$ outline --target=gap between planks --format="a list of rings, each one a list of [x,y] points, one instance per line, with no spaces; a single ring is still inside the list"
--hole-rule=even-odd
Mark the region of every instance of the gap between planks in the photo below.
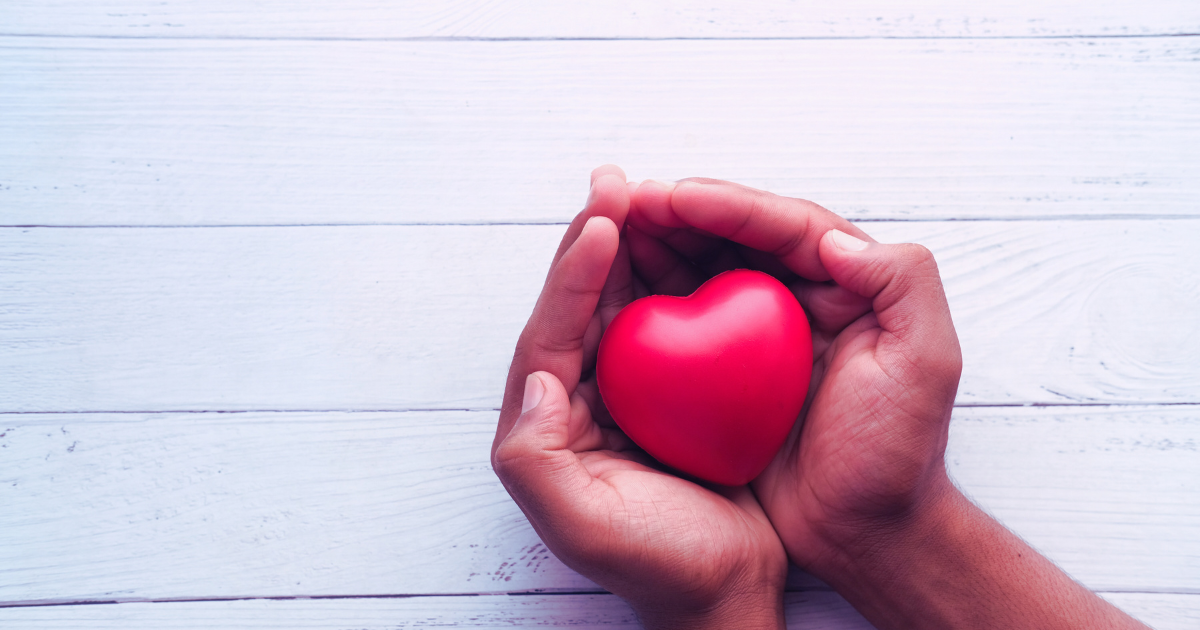
[[[157,604],[256,601],[354,600],[373,599],[381,600],[453,597],[536,596],[554,597],[588,595],[613,595],[604,589],[585,590],[573,589],[556,590],[550,589],[535,589],[520,591],[487,591],[473,592],[368,594],[318,595],[294,595],[282,596],[260,595],[205,597],[85,599],[77,600],[45,600],[0,602],[0,609],[14,608],[113,605],[139,603],[153,603]],[[1098,594],[1158,595],[1200,595],[1200,589],[1108,589],[1092,591]],[[814,587],[784,589],[786,593],[835,592],[831,587]]]
[[[1096,0],[1083,13],[1066,0],[1008,2],[998,6],[952,0],[926,3],[919,12],[881,0],[837,4],[789,0],[752,0],[734,5],[706,0],[684,0],[640,2],[554,2],[534,0],[515,6],[475,0],[436,0],[402,8],[358,0],[349,0],[326,9],[290,0],[267,3],[210,2],[199,8],[139,0],[118,0],[99,7],[75,0],[44,8],[43,3],[14,1],[3,30],[19,35],[101,35],[174,38],[182,37],[377,40],[442,41],[448,40],[693,39],[1028,37],[1118,35],[1165,35],[1195,32],[1200,23],[1194,6],[1174,0],[1153,0],[1132,5],[1115,0]]]
[[[571,222],[564,220],[526,220],[518,221],[401,222],[288,223],[276,224],[266,223],[244,224],[149,224],[24,224],[0,225],[0,229],[178,229],[263,228],[325,228],[348,227],[485,227],[508,226],[567,226]],[[895,223],[1040,222],[1079,221],[1185,221],[1200,220],[1200,216],[1180,214],[1143,215],[1113,214],[1072,215],[1067,214],[1057,215],[1050,214],[1032,217],[1001,216],[941,217],[899,217],[853,218],[852,223]]]
[[[466,43],[547,42],[625,42],[718,41],[866,41],[889,40],[913,41],[968,40],[1087,40],[1179,38],[1200,36],[1200,32],[1132,34],[985,35],[961,35],[939,36],[932,35],[892,36],[885,35],[843,36],[689,36],[643,37],[601,36],[591,37],[511,36],[505,37],[459,36],[368,37],[328,36],[200,36],[69,34],[29,34],[0,32],[0,37],[12,38],[85,40],[191,41],[327,42]]]
[[[463,407],[446,407],[402,408],[358,409],[353,408],[299,409],[199,409],[109,410],[0,411],[0,416],[75,415],[115,415],[126,414],[133,415],[156,414],[261,414],[278,413],[282,414],[315,413],[367,414],[384,413],[441,413],[464,412],[474,413],[491,412],[499,413],[502,409],[498,407],[467,408]],[[1123,403],[1043,403],[1039,402],[1019,403],[955,403],[952,408],[961,409],[1047,408],[1065,409],[1080,408],[1095,410],[1110,408],[1115,409],[1127,409],[1138,408],[1151,409],[1159,407],[1175,408],[1188,407],[1200,407],[1200,403],[1188,402],[1161,402],[1147,401]]]
[[[30,628],[121,628],[170,628],[194,630],[214,627],[342,629],[348,627],[379,629],[443,626],[488,628],[541,626],[635,630],[642,627],[627,603],[608,593],[535,594],[531,597],[518,597],[516,593],[493,596],[447,595],[428,597],[263,600],[205,601],[131,603],[121,606],[51,606],[10,608],[0,611],[0,618],[23,623]],[[1100,596],[1160,630],[1191,630],[1200,618],[1200,596],[1187,594],[1097,592]],[[869,630],[873,627],[841,597],[832,591],[811,591],[785,594],[784,607],[788,627]]]

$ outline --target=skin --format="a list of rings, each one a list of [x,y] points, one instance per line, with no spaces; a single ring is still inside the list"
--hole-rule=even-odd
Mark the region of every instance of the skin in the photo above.
[[[711,179],[629,185],[615,166],[595,170],[589,203],[568,229],[531,318],[517,345],[493,450],[493,468],[551,550],[568,565],[629,601],[648,628],[691,627],[783,628],[782,593],[787,559],[825,580],[879,628],[1145,628],[1075,582],[968,501],[949,480],[943,463],[949,422],[961,368],[961,354],[934,257],[920,245],[880,245],[844,219],[814,204]],[[607,323],[630,300],[648,294],[688,295],[712,275],[743,266],[773,274],[792,290],[809,315],[814,337],[814,371],[806,406],[788,439],[768,468],[748,487],[717,487],[686,480],[664,471],[615,428],[596,391],[593,373],[596,347]]]
[[[648,628],[727,628],[750,622],[755,627],[783,627],[782,594],[788,564],[783,547],[749,488],[708,488],[663,471],[615,427],[600,401],[592,372],[602,328],[634,297],[634,278],[618,233],[628,213],[629,192],[620,169],[602,167],[593,173],[592,193],[586,208],[568,228],[530,319],[517,344],[492,453],[493,468],[546,544],[565,563],[631,603]]]

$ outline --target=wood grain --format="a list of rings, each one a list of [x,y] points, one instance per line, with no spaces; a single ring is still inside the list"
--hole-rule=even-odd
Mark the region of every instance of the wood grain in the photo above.
[[[879,0],[584,2],[307,2],[9,1],[0,6],[0,226],[116,226],[96,229],[0,228],[0,628],[156,628],[639,627],[627,605],[561,565],[542,545],[489,470],[486,452],[511,345],[532,303],[561,226],[493,224],[564,223],[579,205],[591,166],[617,161],[636,179],[711,175],[814,200],[855,219],[933,222],[867,224],[884,241],[923,241],[937,252],[967,359],[947,461],[965,492],[1090,587],[1160,630],[1200,627],[1200,222],[1200,4],[1173,0],[1068,2],[934,0],[916,9]],[[845,602],[812,577],[794,569],[786,602],[793,628],[870,628]],[[332,596],[352,599],[149,602],[153,600]],[[38,605],[81,600],[118,605]]]
[[[491,471],[487,459],[496,413],[443,411],[396,413],[77,414],[19,414],[0,417],[0,568],[0,602],[135,601],[141,599],[586,591],[596,586],[563,566],[546,550]],[[980,504],[1092,589],[1200,593],[1200,406],[1080,408],[976,408],[956,410],[947,459],[953,478]],[[791,581],[793,589],[821,586],[800,572]]]
[[[385,2],[350,0],[323,6],[297,0],[246,3],[229,0],[196,4],[138,0],[117,0],[99,4],[77,0],[49,3],[30,0],[8,0],[0,12],[2,34],[79,35],[118,37],[407,38],[431,37],[670,38],[723,37],[1005,37],[1169,35],[1200,32],[1200,12],[1194,3],[1171,0],[1154,0],[1135,4],[1113,0],[1096,0],[1085,7],[1063,0],[1044,1],[1018,0],[982,4],[961,0],[941,0],[905,7],[881,0],[858,0],[831,4],[814,1],[750,0],[734,4],[702,0],[632,2],[623,0],[554,2],[549,0],[503,3],[481,1]]]
[[[136,40],[0,37],[0,225],[183,225],[564,222],[586,197],[587,172],[605,162],[621,163],[633,179],[710,175],[812,200],[854,218],[930,218],[1160,216],[1200,215],[1199,37],[1019,40],[598,41],[419,41]]]
[[[128,229],[0,229],[0,383],[0,411],[365,410],[498,407],[513,346],[538,292],[562,226],[378,226],[364,227]],[[1200,403],[1200,249],[1200,221],[1160,221],[876,223],[865,226],[884,241],[920,241],[937,253],[965,356],[958,404]]]

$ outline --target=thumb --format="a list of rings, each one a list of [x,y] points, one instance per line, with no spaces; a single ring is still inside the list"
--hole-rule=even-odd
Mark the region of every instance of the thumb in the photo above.
[[[540,371],[527,375],[521,413],[506,437],[497,444],[492,453],[492,467],[509,492],[539,531],[556,515],[569,513],[591,477],[570,447],[569,430],[572,412],[571,400],[560,380],[548,372]]]
[[[872,301],[873,311],[884,334],[880,339],[878,349],[898,351],[889,357],[907,368],[917,370],[909,376],[925,380],[934,377],[939,382],[952,382],[955,389],[961,372],[961,352],[941,279],[933,254],[922,245],[869,243],[837,230],[830,230],[824,234],[819,244],[819,255],[823,265],[837,284]]]

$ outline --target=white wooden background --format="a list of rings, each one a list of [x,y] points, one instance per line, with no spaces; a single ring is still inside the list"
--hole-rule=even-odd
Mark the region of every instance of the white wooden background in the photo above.
[[[564,224],[581,205],[592,166],[621,163],[633,179],[718,176],[812,200],[854,219],[883,241],[922,241],[938,254],[966,362],[947,458],[956,481],[977,501],[1085,584],[1159,629],[1200,628],[1200,4],[1192,0],[968,2],[657,1],[312,1],[4,0],[0,2],[0,628],[30,628],[365,628],[553,626],[635,628],[632,611],[550,556],[490,471],[488,449],[509,356]],[[797,570],[791,577],[787,616],[793,628],[869,628],[838,595]]]

